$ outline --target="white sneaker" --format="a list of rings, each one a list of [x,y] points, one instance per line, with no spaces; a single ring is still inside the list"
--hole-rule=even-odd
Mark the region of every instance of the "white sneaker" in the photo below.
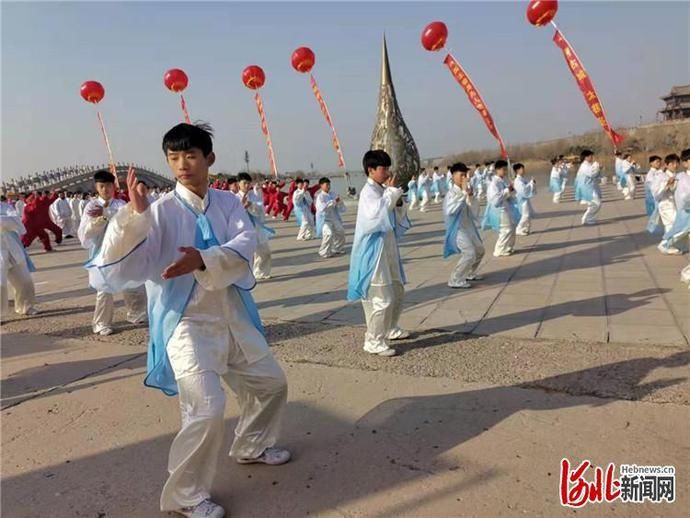
[[[375,351],[367,350],[369,349],[364,348],[364,351],[370,354],[377,355],[385,357],[391,357],[396,355],[397,351],[392,348],[388,347],[384,349],[383,348]]]
[[[113,329],[109,327],[105,327],[96,333],[99,334],[101,336],[107,336],[112,334],[113,333]]]
[[[395,328],[388,333],[387,338],[387,339],[392,340],[398,340],[405,339],[410,337],[410,333],[406,330],[399,328]]]
[[[682,251],[677,248],[673,247],[666,248],[660,243],[657,248],[662,254],[667,255],[682,255]]]
[[[457,284],[453,284],[449,283],[448,285],[450,288],[457,289],[467,289],[472,287],[472,285],[468,282],[467,281],[463,281],[463,282]]]
[[[466,277],[467,282],[468,281],[480,281],[484,279],[485,278],[481,275],[477,274],[472,274]]]
[[[225,510],[219,505],[213,502],[210,499],[206,499],[195,506],[188,507],[175,511],[178,513],[189,518],[221,518],[225,517]]]
[[[291,459],[291,455],[288,450],[272,447],[265,449],[263,453],[259,457],[253,458],[239,458],[235,461],[240,464],[248,464],[261,463],[269,465],[281,465],[286,463]]]
[[[25,312],[20,312],[18,313],[27,316],[31,316],[36,315],[40,313],[40,311],[33,307],[29,307]]]

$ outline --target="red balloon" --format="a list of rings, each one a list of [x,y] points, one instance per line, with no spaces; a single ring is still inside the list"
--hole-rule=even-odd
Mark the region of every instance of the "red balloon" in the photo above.
[[[315,54],[309,47],[300,47],[294,51],[291,57],[291,64],[298,72],[305,73],[309,72],[313,67],[315,63]]]
[[[447,27],[443,22],[435,21],[426,26],[421,35],[421,43],[424,48],[429,51],[436,51],[440,50],[444,47],[448,37],[448,31]]]
[[[264,85],[265,81],[265,74],[263,70],[260,66],[256,65],[250,65],[245,68],[242,73],[242,81],[245,86],[250,89],[255,90],[260,88]]]
[[[164,76],[164,83],[167,88],[172,91],[177,93],[181,92],[187,88],[188,84],[188,77],[184,71],[180,69],[173,68],[167,71]]]
[[[86,81],[81,85],[80,90],[80,95],[85,101],[97,104],[104,98],[105,92],[104,88],[100,82],[94,81]]]
[[[551,22],[557,13],[558,8],[558,4],[557,0],[531,0],[528,5],[526,15],[527,13],[527,18],[530,23],[535,26],[542,26]]]

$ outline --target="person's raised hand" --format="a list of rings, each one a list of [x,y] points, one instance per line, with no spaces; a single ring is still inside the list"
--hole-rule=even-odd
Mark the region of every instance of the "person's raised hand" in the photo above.
[[[180,247],[178,250],[183,254],[181,258],[171,264],[162,272],[161,277],[162,279],[166,280],[184,275],[192,272],[196,270],[203,269],[204,265],[200,252],[196,248],[190,247]]]
[[[128,195],[130,199],[129,203],[137,213],[141,213],[145,212],[149,205],[149,201],[146,195],[138,193],[137,187],[137,179],[134,168],[130,166],[127,175],[127,179]]]

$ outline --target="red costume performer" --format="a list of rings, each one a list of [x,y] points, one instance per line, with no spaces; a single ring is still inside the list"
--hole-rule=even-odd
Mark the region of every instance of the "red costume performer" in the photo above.
[[[26,203],[22,220],[26,228],[27,232],[22,237],[22,242],[25,247],[29,247],[34,240],[38,237],[42,243],[45,251],[52,251],[49,237],[45,229],[51,230],[55,237],[56,244],[62,243],[62,229],[58,226],[50,219],[49,212],[50,206],[57,197],[56,193],[50,195],[40,195],[36,192],[26,198]]]
[[[287,203],[284,214],[284,221],[288,221],[294,207],[293,204],[293,195],[296,188],[296,180],[293,179],[289,186]]]

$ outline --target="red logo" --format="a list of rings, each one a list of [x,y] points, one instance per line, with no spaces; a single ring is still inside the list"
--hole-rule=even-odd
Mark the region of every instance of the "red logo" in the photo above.
[[[590,502],[612,502],[618,499],[621,493],[619,480],[613,478],[615,467],[613,463],[609,463],[605,471],[600,467],[594,467],[594,481],[585,480],[586,472],[592,466],[589,460],[585,460],[576,468],[572,470],[568,459],[563,458],[561,462],[560,479],[560,497],[561,505],[576,508],[580,508]]]

